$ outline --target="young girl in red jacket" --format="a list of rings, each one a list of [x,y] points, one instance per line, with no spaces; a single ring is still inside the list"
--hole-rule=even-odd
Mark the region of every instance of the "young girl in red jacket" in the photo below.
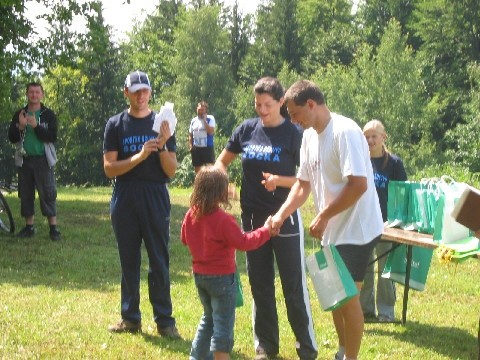
[[[181,236],[182,242],[189,247],[192,258],[192,266],[195,283],[204,310],[191,347],[190,359],[229,359],[234,342],[234,327],[237,285],[235,278],[236,265],[235,260],[235,249],[244,251],[256,249],[270,239],[270,216],[263,226],[249,233],[243,233],[234,217],[223,210],[230,207],[228,196],[228,175],[221,170],[212,166],[202,167],[196,176],[190,200],[190,207],[182,223]]]

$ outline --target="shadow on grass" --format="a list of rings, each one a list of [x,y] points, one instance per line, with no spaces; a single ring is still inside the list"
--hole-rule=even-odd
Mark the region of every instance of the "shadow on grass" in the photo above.
[[[465,330],[452,327],[446,327],[434,326],[427,324],[421,324],[417,322],[408,322],[401,332],[397,329],[391,331],[380,328],[365,330],[365,335],[390,337],[402,342],[410,343],[419,348],[429,349],[431,351],[452,359],[457,359],[460,354],[470,354],[469,359],[475,359],[478,355],[478,350],[477,337],[471,335]],[[455,344],[454,348],[451,344]]]
[[[163,338],[156,335],[152,335],[143,333],[141,334],[145,341],[161,348],[168,348],[170,352],[178,354],[182,356],[182,358],[187,359],[189,355],[191,342],[192,341],[184,339],[172,340]]]
[[[47,222],[38,209],[35,221],[36,233],[33,238],[19,238],[0,231],[0,283],[16,283],[26,287],[42,285],[60,289],[79,289],[108,290],[119,285],[121,273],[117,247],[110,220],[108,200],[103,201],[69,200],[58,200],[59,213],[58,218],[59,228],[62,234],[62,240],[54,243],[49,239]],[[180,241],[180,230],[183,217],[187,210],[185,206],[172,204],[170,229],[171,233],[170,246],[170,274],[172,283],[191,281],[191,262],[188,250]],[[19,217],[18,199],[10,202],[18,231],[23,227],[23,219]],[[142,244],[142,258],[141,281],[146,281],[148,269],[148,256]],[[38,207],[38,200],[35,205]]]

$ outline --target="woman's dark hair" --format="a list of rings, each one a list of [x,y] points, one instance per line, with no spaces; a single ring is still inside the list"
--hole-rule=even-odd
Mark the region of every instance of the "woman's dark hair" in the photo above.
[[[193,186],[193,191],[190,198],[190,206],[193,210],[195,218],[198,219],[203,216],[214,212],[220,205],[227,209],[231,207],[228,197],[228,189],[229,179],[227,174],[221,170],[210,165],[208,165],[201,168],[195,178]]]
[[[284,96],[284,88],[280,83],[278,79],[271,77],[263,77],[257,81],[254,87],[254,94],[268,94],[274,99],[278,101]]]
[[[254,87],[254,94],[269,94],[274,100],[279,101],[284,97],[285,91],[278,79],[271,77],[263,77],[257,81]],[[287,109],[285,102],[284,102],[280,110],[280,114],[285,118],[289,117]]]

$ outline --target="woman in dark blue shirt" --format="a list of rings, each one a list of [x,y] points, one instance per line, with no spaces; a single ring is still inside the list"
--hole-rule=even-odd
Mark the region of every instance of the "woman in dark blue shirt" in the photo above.
[[[225,170],[237,155],[241,156],[243,174],[240,195],[243,231],[250,231],[262,226],[269,215],[275,214],[287,197],[291,186],[295,183],[302,135],[301,129],[292,123],[282,112],[284,89],[276,78],[261,78],[254,87],[256,118],[246,120],[235,129],[225,148],[216,161],[216,166]],[[301,359],[315,359],[317,355],[317,347],[314,335],[305,271],[303,226],[298,209],[283,226],[279,234],[258,249],[247,252],[247,268],[254,302],[253,317],[256,359],[265,359],[276,356],[279,351],[279,331],[276,305],[274,280],[275,276],[274,263],[276,261],[282,285],[289,321],[298,343],[297,352]]]
[[[403,163],[399,157],[389,152],[384,144],[387,137],[384,125],[378,120],[371,120],[364,127],[363,132],[368,142],[371,160],[374,173],[375,185],[377,192],[384,223],[387,219],[388,182],[391,180],[400,181],[405,181],[407,178]],[[374,277],[374,263],[368,267],[360,297],[362,308],[366,319],[371,318],[375,318],[379,321],[384,322],[391,322],[395,320],[394,309],[396,299],[395,284],[389,279],[382,278],[381,276],[386,260],[386,255],[378,260],[378,269],[376,298],[375,300]],[[379,242],[376,246],[374,253],[378,256],[384,254],[391,249],[392,244],[387,242]]]

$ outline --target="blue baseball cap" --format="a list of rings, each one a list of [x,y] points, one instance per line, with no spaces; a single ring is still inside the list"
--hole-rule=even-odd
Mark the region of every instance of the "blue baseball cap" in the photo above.
[[[151,87],[149,79],[147,74],[141,71],[136,71],[132,72],[128,75],[127,76],[125,82],[125,88],[127,88],[129,92],[135,93],[139,90],[143,89],[147,89],[151,90]]]

